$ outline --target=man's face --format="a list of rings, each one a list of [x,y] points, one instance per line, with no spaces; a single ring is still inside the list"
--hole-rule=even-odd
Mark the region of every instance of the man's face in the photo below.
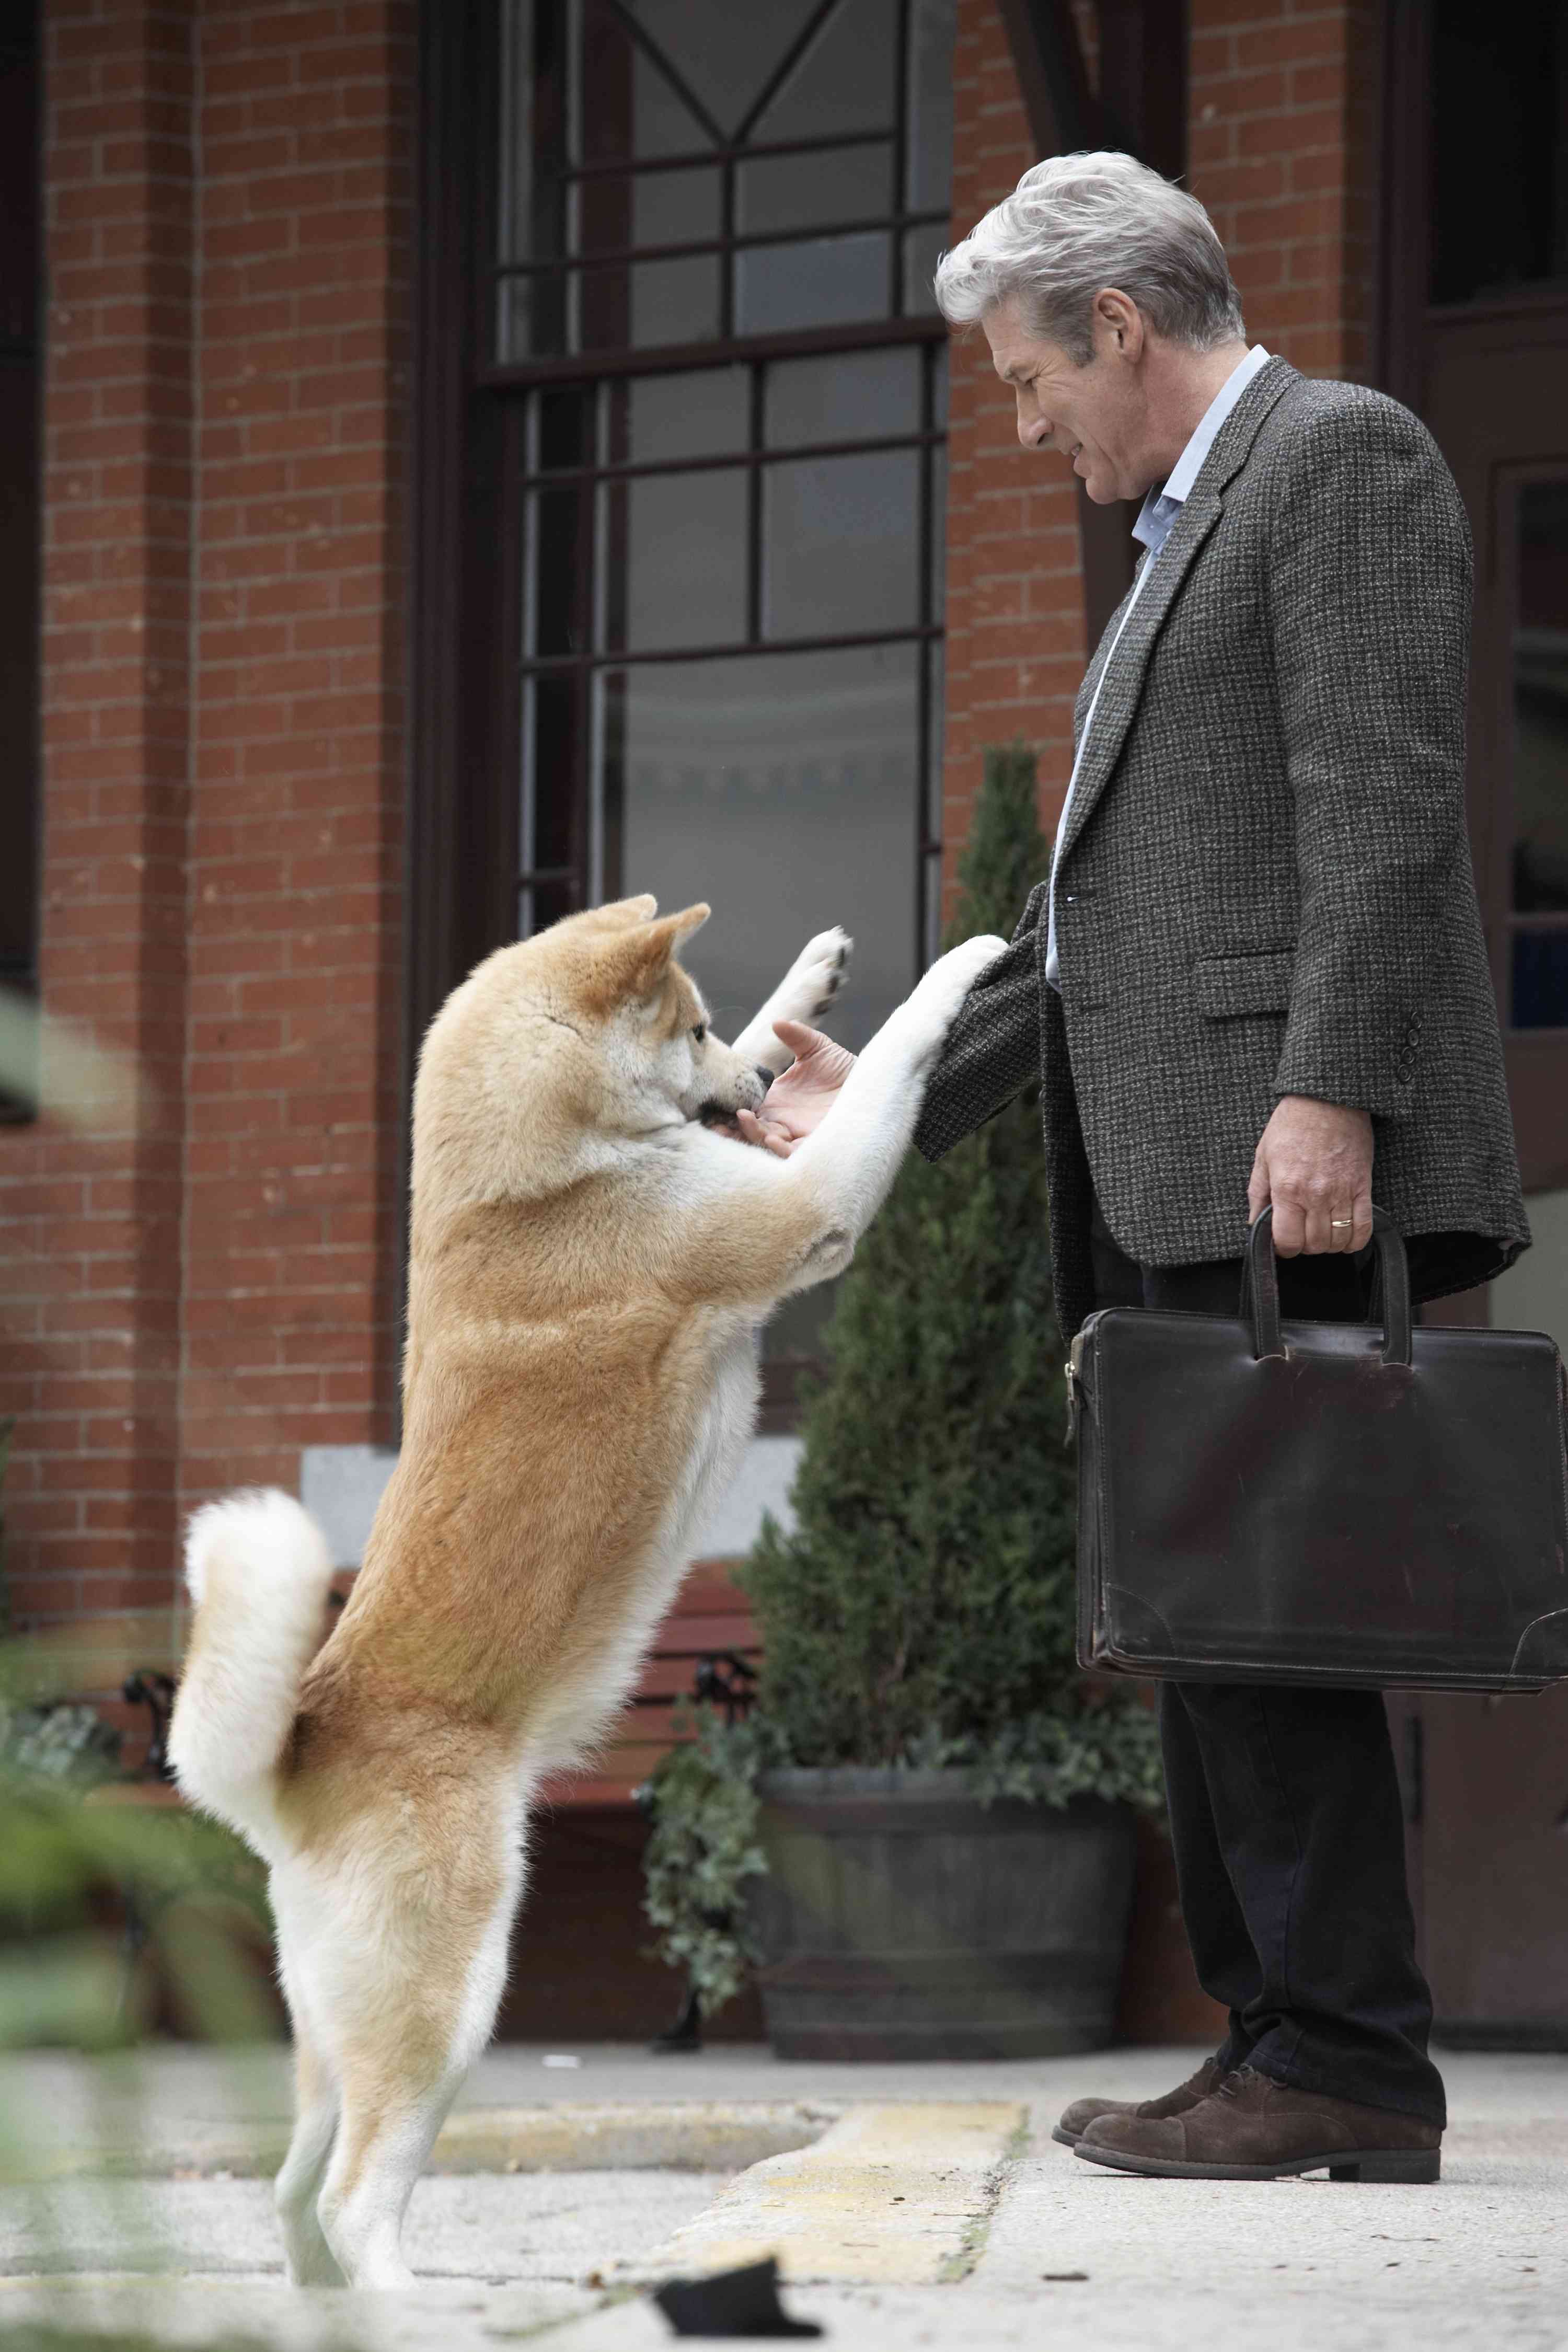
[[[1093,318],[1094,356],[1087,365],[1079,365],[1059,345],[1034,334],[1020,315],[1016,298],[1010,298],[982,318],[996,372],[1016,393],[1018,439],[1026,448],[1051,447],[1069,461],[1096,504],[1142,497],[1156,475],[1142,453],[1149,434],[1136,352],[1142,343],[1136,314],[1119,327],[1117,316],[1102,316],[1099,302]]]

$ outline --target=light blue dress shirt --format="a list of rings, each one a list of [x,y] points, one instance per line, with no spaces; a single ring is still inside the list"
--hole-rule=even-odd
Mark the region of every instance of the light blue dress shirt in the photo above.
[[[1251,381],[1271,354],[1260,344],[1252,347],[1226,381],[1205,413],[1163,487],[1148,491],[1131,532],[1148,549],[1087,713],[1056,837],[1047,904],[1048,920],[1046,978],[1059,989],[1055,914],[1056,866],[1075,787],[1089,740],[1100,692],[1129,617],[1217,433]]]

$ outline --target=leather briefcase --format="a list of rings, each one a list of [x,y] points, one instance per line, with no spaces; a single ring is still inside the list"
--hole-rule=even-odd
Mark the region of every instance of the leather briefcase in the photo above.
[[[1568,1467],[1563,1360],[1545,1334],[1413,1325],[1404,1243],[1385,1212],[1373,1211],[1383,1323],[1282,1323],[1268,1210],[1249,1232],[1238,1317],[1110,1308],[1092,1313],[1073,1342],[1068,1377],[1079,1457],[1079,1658],[1085,1668],[1146,1677],[1533,1693],[1568,1674]]]

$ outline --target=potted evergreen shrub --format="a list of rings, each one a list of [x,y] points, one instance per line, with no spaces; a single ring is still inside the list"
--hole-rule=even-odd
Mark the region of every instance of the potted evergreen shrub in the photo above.
[[[1068,1446],[1062,1344],[1052,1311],[1037,1091],[1034,1087],[935,1167],[912,1153],[844,1280],[826,1340],[826,1373],[807,1402],[790,1532],[769,1521],[742,1571],[763,1650],[763,1680],[752,1719],[731,1729],[702,1717],[697,1747],[675,1750],[649,1787],[648,1913],[709,2009],[735,1987],[742,1957],[754,1961],[773,2046],[786,2057],[1016,2056],[1087,2050],[1109,2039],[1131,1907],[1135,1808],[1162,1804],[1156,1726],[1134,1691],[1088,1685],[1077,1668],[1074,1640],[1075,1472]],[[1033,756],[1016,747],[992,751],[959,877],[963,897],[945,945],[985,930],[1008,934],[1049,853],[1037,824]]]

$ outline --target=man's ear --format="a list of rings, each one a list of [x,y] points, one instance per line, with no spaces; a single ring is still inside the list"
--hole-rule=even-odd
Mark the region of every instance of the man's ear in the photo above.
[[[699,903],[677,913],[638,925],[613,940],[595,961],[593,993],[601,1010],[609,1011],[620,1003],[647,1001],[662,985],[679,945],[708,919],[711,908],[705,903]]]

